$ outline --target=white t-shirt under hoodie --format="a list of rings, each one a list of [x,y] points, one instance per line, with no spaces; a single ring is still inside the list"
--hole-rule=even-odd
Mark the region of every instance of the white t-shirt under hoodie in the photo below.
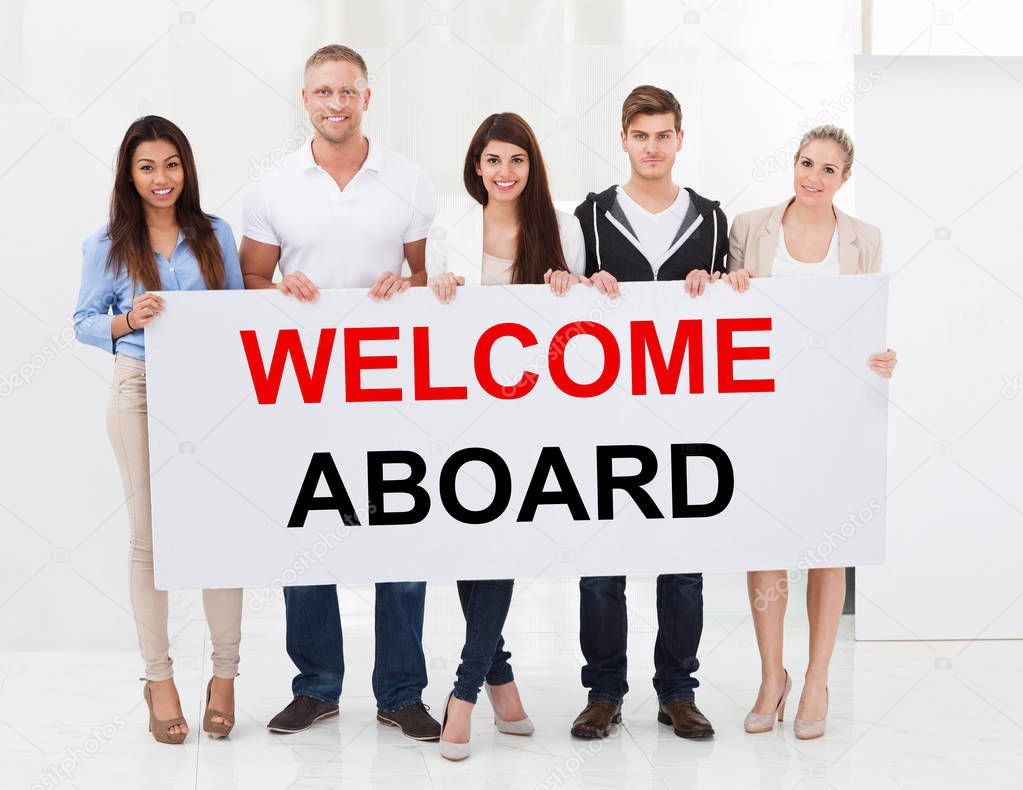
[[[642,248],[644,254],[654,269],[655,273],[664,254],[674,242],[680,226],[689,210],[690,197],[687,190],[680,187],[676,198],[672,205],[657,213],[649,212],[630,197],[620,185],[617,191],[618,201]]]

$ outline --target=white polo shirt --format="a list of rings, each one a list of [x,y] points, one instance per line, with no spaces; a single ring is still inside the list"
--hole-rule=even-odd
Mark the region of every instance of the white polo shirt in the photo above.
[[[281,247],[279,267],[283,275],[300,270],[320,288],[370,288],[384,270],[400,274],[404,258],[403,244],[426,238],[437,208],[435,190],[419,167],[371,139],[365,163],[343,190],[313,158],[311,138],[286,159],[281,169],[268,175],[247,193],[244,205],[244,237]]]

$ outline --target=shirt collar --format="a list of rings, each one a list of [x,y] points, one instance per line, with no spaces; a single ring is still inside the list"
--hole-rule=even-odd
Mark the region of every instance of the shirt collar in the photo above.
[[[383,165],[385,152],[382,146],[373,142],[371,138],[367,137],[368,147],[367,157],[363,165],[363,169],[371,170],[375,172],[379,172]]]
[[[312,143],[314,138],[309,138],[299,150],[296,157],[296,163],[301,170],[312,169],[318,167],[314,159],[312,152]]]
[[[361,169],[379,172],[383,166],[385,155],[385,150],[380,144],[374,143],[371,138],[367,137],[368,149],[367,157],[363,164]],[[301,170],[315,169],[320,167],[313,158],[312,143],[314,138],[310,138],[300,150],[297,158],[297,162]]]

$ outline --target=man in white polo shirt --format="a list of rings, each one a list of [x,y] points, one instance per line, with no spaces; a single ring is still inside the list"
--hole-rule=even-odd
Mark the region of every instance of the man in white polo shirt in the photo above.
[[[366,64],[357,51],[332,44],[318,50],[307,60],[302,98],[315,131],[314,136],[246,196],[241,262],[246,288],[273,288],[307,302],[317,299],[318,288],[369,288],[372,299],[388,299],[412,285],[425,284],[425,240],[437,207],[434,189],[419,168],[361,133],[361,119],[370,102]],[[438,740],[441,727],[421,702],[427,676],[422,644],[425,583],[389,583],[376,585],[376,655],[372,681],[380,723],[399,727],[406,736],[419,740]],[[338,715],[344,668],[341,628],[336,585],[285,587],[288,653],[299,670],[292,684],[294,700],[267,725],[274,732],[299,732],[318,720]],[[402,277],[402,266],[407,260],[411,275]],[[280,283],[272,282],[276,268],[282,273]]]

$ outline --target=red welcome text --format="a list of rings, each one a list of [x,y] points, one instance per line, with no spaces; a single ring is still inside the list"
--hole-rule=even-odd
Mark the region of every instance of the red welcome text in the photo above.
[[[276,404],[289,366],[304,403],[316,404],[332,396],[327,388],[328,371],[336,353],[343,360],[343,399],[349,403],[467,400],[470,387],[477,387],[495,399],[512,400],[528,396],[539,382],[541,374],[524,369],[516,382],[501,383],[491,366],[494,345],[514,342],[524,349],[540,348],[540,340],[531,329],[521,323],[507,322],[488,327],[477,339],[472,354],[474,382],[437,381],[431,371],[432,355],[451,351],[431,347],[429,326],[411,328],[411,354],[401,354],[402,329],[396,326],[321,328],[314,350],[309,354],[297,329],[278,330],[270,345],[262,346],[254,330],[240,331],[241,345],[259,404]],[[572,398],[600,397],[620,381],[634,396],[706,393],[705,346],[707,325],[700,319],[679,320],[671,337],[657,331],[654,321],[631,321],[627,337],[618,337],[602,324],[585,320],[566,324],[553,334],[546,346],[547,372],[554,387]],[[774,378],[736,378],[735,362],[770,360],[770,346],[742,344],[742,333],[771,331],[771,317],[715,319],[716,376],[717,392],[725,394],[775,392]],[[595,377],[583,382],[573,377],[565,363],[567,350],[580,336],[587,336],[601,348],[602,364]],[[412,387],[367,385],[368,371],[399,371],[410,366]],[[623,359],[628,361],[629,371],[622,380]],[[688,360],[688,373],[683,382],[683,366]]]

